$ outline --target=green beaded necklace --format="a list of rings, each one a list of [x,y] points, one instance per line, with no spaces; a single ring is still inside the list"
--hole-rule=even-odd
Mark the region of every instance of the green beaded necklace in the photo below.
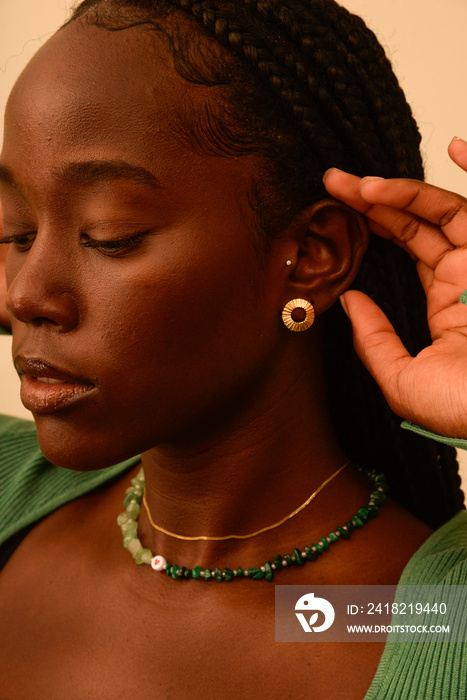
[[[300,565],[317,560],[324,551],[328,550],[330,545],[340,539],[349,539],[354,529],[363,527],[368,521],[379,514],[379,507],[385,500],[388,489],[384,475],[367,471],[357,466],[357,470],[366,476],[374,487],[367,505],[359,509],[344,525],[340,526],[310,546],[306,545],[302,548],[294,548],[292,554],[276,555],[272,561],[267,561],[260,567],[230,569],[217,567],[213,569],[196,566],[192,569],[167,562],[164,557],[158,555],[154,556],[150,550],[143,547],[138,537],[138,520],[145,487],[144,472],[142,468],[135,479],[131,479],[131,486],[127,490],[123,505],[127,509],[117,517],[117,521],[123,536],[123,545],[131,553],[137,565],[144,564],[149,565],[156,571],[165,572],[169,577],[179,580],[197,579],[214,580],[220,582],[243,578],[272,582],[276,573],[284,568]]]

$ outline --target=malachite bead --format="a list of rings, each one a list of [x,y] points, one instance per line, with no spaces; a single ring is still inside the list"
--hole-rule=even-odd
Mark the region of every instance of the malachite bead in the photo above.
[[[355,527],[359,527],[359,528],[363,527],[365,523],[358,517],[355,515],[353,515],[351,519],[352,523]]]
[[[177,564],[176,566],[175,564],[171,566],[171,575],[174,580],[178,578],[179,577],[180,567],[179,568]]]
[[[336,541],[340,538],[339,537],[334,531],[332,532],[330,532],[328,536],[330,540],[334,542]]]
[[[198,579],[200,576],[202,569],[200,565],[196,566],[192,569],[192,578],[194,579]]]
[[[244,577],[244,572],[242,568],[243,567],[238,567],[236,576],[237,578],[241,578]]]
[[[276,555],[273,560],[273,564],[275,565],[277,571],[281,570],[283,568],[283,564],[282,563],[283,557],[280,555]]]
[[[286,566],[290,566],[289,567],[294,565],[294,561],[292,560],[292,556],[289,554],[285,554],[284,557],[283,561],[287,562],[286,563]]]
[[[225,574],[225,581],[230,582],[234,577],[234,575],[233,570],[229,569],[230,568],[225,568],[224,572]]]
[[[139,479],[141,478],[136,477],[131,480],[131,484],[137,488],[142,489],[144,492],[145,484],[144,480]]]
[[[152,553],[149,549],[143,548],[136,553],[135,558],[135,562],[139,565],[144,563],[145,564],[151,564],[152,557]]]
[[[376,517],[379,513],[379,508],[375,505],[368,505],[367,508],[368,514],[368,518],[370,519]]]
[[[165,571],[167,576],[171,576],[171,571],[172,565],[168,562],[167,561]]]
[[[308,545],[305,545],[304,549],[307,561],[315,561],[318,557],[318,553],[313,551]]]
[[[201,575],[203,576],[205,580],[209,580],[212,576],[212,573],[210,569],[205,569],[203,574]]]
[[[322,553],[324,548],[322,544],[318,543],[313,543],[312,547],[314,547],[320,555]]]
[[[248,568],[248,577],[255,580],[259,580],[263,579],[265,574],[264,573],[260,568]]]
[[[351,533],[343,527],[339,526],[337,526],[336,530],[341,533],[340,534],[342,539],[349,539],[351,535]]]
[[[188,568],[184,566],[181,566],[179,572],[179,578],[182,579],[186,579],[191,577],[191,570]]]
[[[320,538],[320,543],[321,541],[324,550],[327,550],[329,547],[329,543],[326,537],[325,538],[324,536]]]
[[[301,565],[304,563],[303,560],[300,550],[298,548],[294,548],[293,552],[293,556],[294,560],[297,565]]]
[[[219,582],[223,582],[224,579],[223,578],[221,569],[218,567],[216,567],[214,572],[214,576],[215,580]]]
[[[345,523],[343,527],[346,527],[350,533],[354,531],[354,529],[355,529],[353,524],[349,519],[349,521]]]
[[[274,578],[274,570],[273,570],[270,562],[266,561],[263,566],[264,566],[265,572],[265,578],[268,582],[272,582]]]
[[[357,511],[357,515],[363,523],[367,523],[366,522],[368,519],[368,514],[367,507],[362,507]]]
[[[376,491],[371,494],[370,499],[375,505],[379,505],[385,501],[386,497],[384,493],[377,491]]]

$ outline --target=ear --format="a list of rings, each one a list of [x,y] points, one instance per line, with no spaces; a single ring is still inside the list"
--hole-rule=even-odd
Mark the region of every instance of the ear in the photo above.
[[[312,302],[317,314],[324,313],[350,285],[356,275],[369,241],[369,229],[364,217],[337,200],[329,198],[315,203],[298,214],[288,228],[286,235],[288,239],[290,253],[289,258],[292,263],[284,292],[287,296],[284,303],[293,298],[303,298]]]

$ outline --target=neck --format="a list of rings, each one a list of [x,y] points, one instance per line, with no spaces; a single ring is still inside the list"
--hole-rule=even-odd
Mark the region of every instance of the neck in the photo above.
[[[282,519],[298,507],[330,476],[347,461],[339,447],[329,420],[323,386],[304,375],[273,393],[275,400],[264,395],[248,409],[207,437],[200,436],[198,440],[161,445],[144,454],[142,460],[146,478],[146,496],[154,521],[167,530],[188,536],[225,536],[233,534],[246,534],[266,527]],[[364,483],[362,492],[355,486],[356,493],[348,513],[344,507],[336,508],[344,482],[347,494],[353,477],[350,470],[345,470],[302,512],[278,528],[248,540],[231,540],[216,542],[178,540],[153,530],[143,509],[140,519],[141,541],[155,553],[176,557],[188,566],[223,559],[228,566],[233,555],[256,559],[283,541],[285,546],[302,533],[305,542],[306,530],[313,526],[319,535],[329,517],[337,518],[332,527],[364,501],[369,487]]]

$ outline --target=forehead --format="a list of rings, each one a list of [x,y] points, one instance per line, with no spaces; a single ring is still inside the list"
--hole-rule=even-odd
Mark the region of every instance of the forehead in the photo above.
[[[166,40],[156,33],[139,26],[120,31],[110,31],[90,25],[80,20],[68,25],[49,40],[29,63],[14,87],[7,106],[5,122],[5,143],[7,148],[10,142],[21,143],[24,156],[29,152],[32,140],[35,150],[41,145],[49,150],[55,147],[72,149],[116,143],[145,153],[151,143],[175,142],[180,134],[180,123],[194,114],[198,105],[212,99],[212,89],[188,83],[176,72]]]

